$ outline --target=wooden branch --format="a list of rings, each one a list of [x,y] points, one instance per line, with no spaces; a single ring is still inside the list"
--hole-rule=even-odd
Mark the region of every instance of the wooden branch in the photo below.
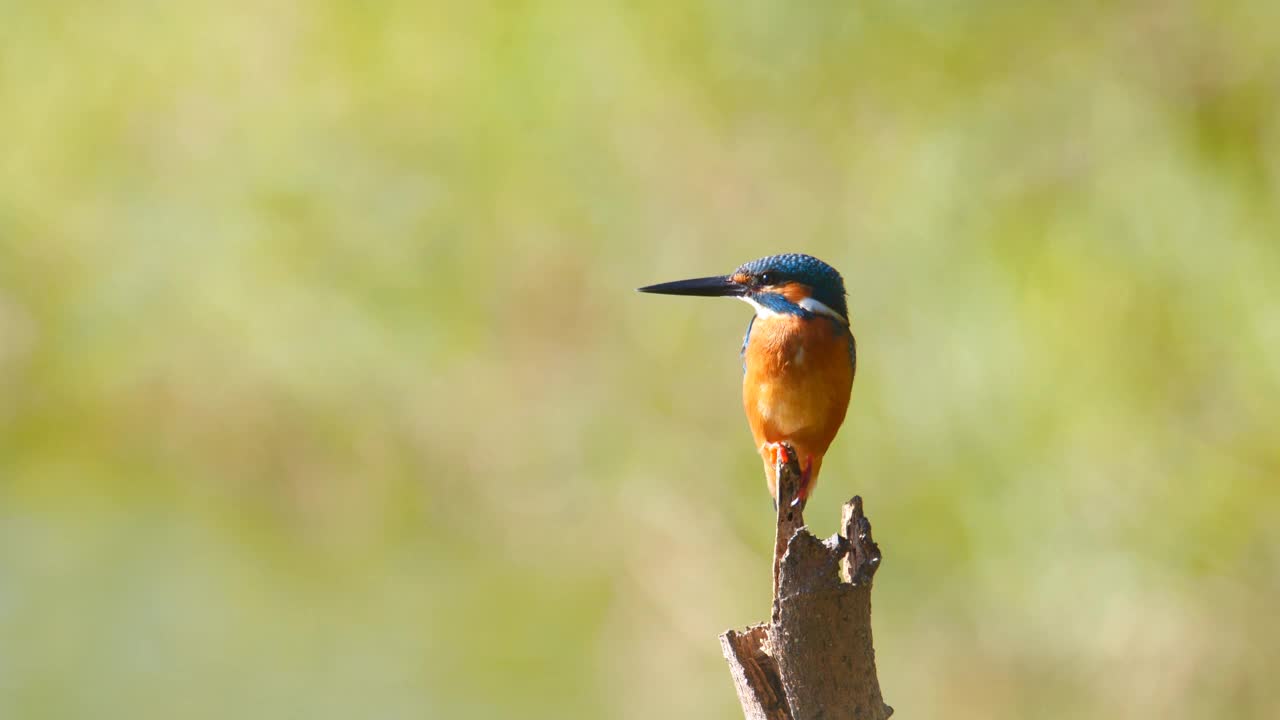
[[[721,636],[722,651],[728,661],[745,715],[748,720],[791,720],[777,666],[763,648],[768,638],[768,625],[760,624],[748,628],[741,632],[730,630]]]
[[[799,499],[800,471],[797,454],[787,445],[788,462],[779,462],[777,468],[777,490],[776,507],[777,521],[773,567],[773,591],[775,603],[778,596],[781,563],[790,541],[796,532],[804,528],[803,505]]]
[[[779,464],[777,529],[773,567],[774,599],[770,622],[723,634],[720,640],[747,720],[887,720],[894,711],[883,702],[876,672],[870,620],[872,580],[882,558],[857,495],[843,507],[841,532],[824,542],[817,539],[803,525],[802,506],[796,502],[800,473],[791,451],[792,464]]]

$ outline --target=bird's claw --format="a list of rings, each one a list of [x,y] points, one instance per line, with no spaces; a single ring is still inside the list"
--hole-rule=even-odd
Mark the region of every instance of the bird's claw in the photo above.
[[[792,502],[793,507],[797,506],[803,508],[807,501],[809,495],[813,488],[813,460],[810,456],[801,468],[800,483],[797,495]]]
[[[779,442],[773,442],[765,445],[766,450],[770,453],[770,464],[775,466],[781,464],[788,464],[791,460],[787,444]]]

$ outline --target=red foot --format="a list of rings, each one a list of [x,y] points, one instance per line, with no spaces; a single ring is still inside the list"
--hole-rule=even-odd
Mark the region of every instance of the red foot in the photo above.
[[[806,503],[812,488],[812,476],[813,460],[812,456],[808,456],[802,468],[799,488],[796,497],[792,502],[793,508],[797,506],[802,507]]]
[[[783,443],[768,443],[764,446],[769,455],[770,464],[775,466],[780,463],[784,464],[790,462],[789,454],[786,447]]]

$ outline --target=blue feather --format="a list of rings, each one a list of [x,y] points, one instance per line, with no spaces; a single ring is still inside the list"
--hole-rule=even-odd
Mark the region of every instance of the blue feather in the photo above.
[[[791,302],[781,294],[773,293],[757,293],[751,298],[756,302],[774,312],[796,315],[807,320],[812,319],[816,315],[811,311]]]

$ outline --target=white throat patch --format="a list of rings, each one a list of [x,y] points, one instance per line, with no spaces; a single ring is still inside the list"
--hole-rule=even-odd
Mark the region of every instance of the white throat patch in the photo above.
[[[755,309],[756,317],[762,319],[780,315],[780,313],[759,303],[752,298],[745,296],[741,296],[738,298],[751,305]]]

